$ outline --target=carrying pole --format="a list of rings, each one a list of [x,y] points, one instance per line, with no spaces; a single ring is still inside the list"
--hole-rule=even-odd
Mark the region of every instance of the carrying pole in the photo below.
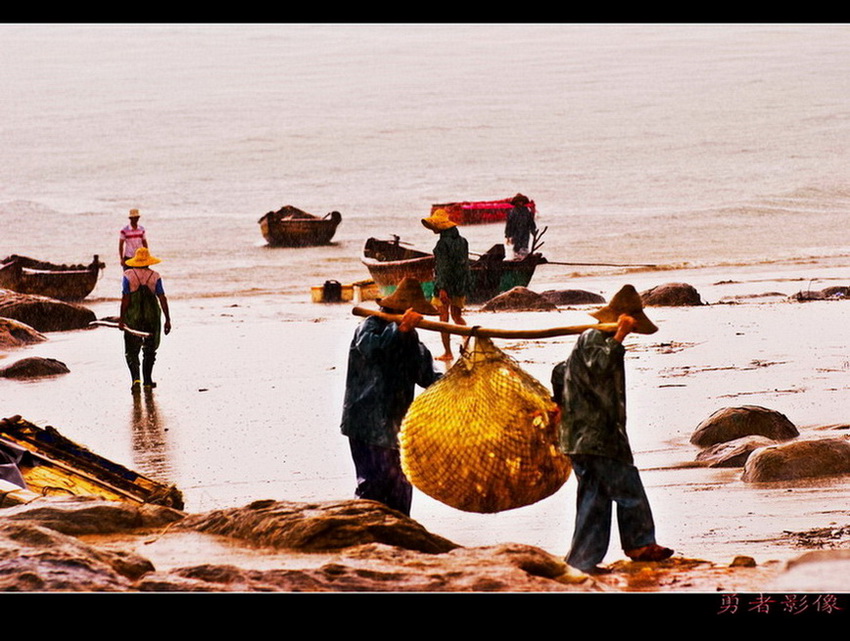
[[[580,334],[589,329],[597,329],[603,331],[614,332],[617,328],[617,323],[603,323],[534,330],[510,330],[486,328],[468,325],[459,325],[436,321],[431,321],[423,318],[416,327],[433,331],[445,332],[465,336],[481,336],[493,338],[514,339],[528,339],[545,338]],[[390,314],[376,310],[355,306],[352,310],[353,315],[362,317],[375,316],[393,322],[400,323],[403,315]]]

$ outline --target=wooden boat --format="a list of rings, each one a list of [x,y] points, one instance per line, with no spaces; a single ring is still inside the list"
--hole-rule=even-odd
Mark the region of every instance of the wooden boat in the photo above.
[[[28,489],[41,495],[62,495],[93,496],[109,500],[156,504],[182,510],[184,506],[182,493],[173,486],[168,486],[141,475],[96,454],[63,436],[54,427],[41,428],[17,416],[0,419],[0,448],[5,442],[26,450],[18,466]]]
[[[429,298],[433,296],[434,262],[433,254],[404,245],[397,236],[392,240],[369,238],[364,245],[362,261],[367,268],[383,296],[390,295],[404,277],[413,277],[421,282],[425,296]],[[521,260],[506,260],[504,246],[499,243],[477,259],[470,259],[470,268],[472,276],[472,288],[466,300],[471,303],[480,303],[517,286],[528,286],[538,265],[548,262],[540,253],[531,253]]]
[[[437,204],[432,205],[431,210],[432,215],[438,209],[446,210],[450,219],[460,225],[480,224],[506,221],[508,213],[512,207],[511,198],[489,201],[468,201]],[[529,201],[528,206],[533,214],[537,213],[534,201]]]
[[[324,245],[330,243],[342,218],[338,211],[333,211],[320,218],[292,206],[287,205],[275,212],[267,212],[259,221],[261,231],[268,244],[275,246],[284,246],[291,247]]]
[[[4,259],[0,265],[0,288],[7,289],[21,293],[39,295],[65,301],[79,301],[89,295],[96,285],[100,272],[106,265],[99,260],[98,255],[94,255],[93,260],[89,265],[60,265],[12,254]]]

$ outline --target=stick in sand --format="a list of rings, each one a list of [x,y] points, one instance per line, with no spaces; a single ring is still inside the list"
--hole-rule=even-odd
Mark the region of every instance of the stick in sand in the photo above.
[[[580,334],[589,329],[598,329],[602,331],[616,331],[617,323],[602,323],[585,325],[560,327],[536,330],[509,330],[486,328],[475,326],[465,326],[423,319],[417,324],[417,328],[468,336],[482,336],[494,338],[515,339],[525,339],[544,338]],[[363,317],[375,316],[397,323],[401,321],[402,316],[356,306],[351,310],[354,315]]]

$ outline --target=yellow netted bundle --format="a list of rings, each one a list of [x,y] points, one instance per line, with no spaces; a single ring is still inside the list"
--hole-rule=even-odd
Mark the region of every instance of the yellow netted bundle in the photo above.
[[[547,388],[521,369],[516,362],[493,345],[489,339],[478,337],[474,348],[463,355],[445,375],[416,398],[410,407],[401,426],[400,439],[402,467],[409,480],[424,493],[452,507],[471,512],[492,513],[532,504],[556,492],[568,478],[571,469],[568,458],[558,449],[557,408]]]

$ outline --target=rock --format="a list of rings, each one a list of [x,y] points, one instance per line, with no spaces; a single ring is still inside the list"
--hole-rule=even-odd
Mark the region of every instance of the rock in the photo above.
[[[697,455],[696,460],[705,463],[711,468],[726,467],[743,467],[746,461],[754,450],[771,445],[776,444],[776,441],[762,436],[747,436],[730,441],[716,444],[704,449]]]
[[[766,482],[845,474],[850,474],[850,441],[844,438],[828,438],[812,440],[800,440],[766,447],[753,452],[745,464],[743,478],[745,482]]]
[[[822,289],[821,292],[826,299],[845,299],[850,298],[850,287],[846,286],[833,286]]]
[[[49,358],[33,357],[22,359],[17,361],[11,365],[0,369],[0,377],[13,378],[33,378],[63,374],[70,371],[65,364],[57,360]]]
[[[0,318],[0,348],[16,347],[41,342],[47,339],[42,334],[27,324],[8,318]]]
[[[190,529],[243,539],[257,545],[313,551],[337,549],[360,544],[375,542],[428,553],[441,553],[457,548],[456,544],[429,532],[415,521],[375,501],[357,500],[317,503],[300,503],[281,501],[264,500],[254,502],[245,507],[225,509],[188,517],[178,526],[182,529]]]
[[[40,332],[63,331],[85,328],[96,319],[95,313],[83,306],[56,300],[47,297],[23,294],[6,290],[0,290],[0,317],[13,319],[26,324]]]
[[[693,286],[683,283],[667,283],[652,288],[641,293],[641,298],[644,306],[700,306],[704,304],[698,292]]]
[[[487,301],[482,307],[482,311],[557,311],[557,307],[553,304],[547,301],[539,294],[524,287],[517,286]]]
[[[161,528],[183,518],[185,514],[171,508],[149,504],[135,504],[82,497],[69,497],[67,498],[55,498],[49,501],[39,501],[13,507],[3,510],[2,515],[7,522],[23,522],[36,525],[69,535],[108,534],[124,532],[141,528]]]
[[[50,529],[28,523],[4,522],[0,526],[0,591],[126,591],[132,588],[133,581],[154,569],[150,561],[138,555],[126,552],[115,552],[96,548],[71,537]]]
[[[770,592],[821,593],[822,605],[814,604],[814,594],[809,601],[800,604],[808,607],[811,611],[829,616],[828,608],[833,604],[828,600],[828,595],[850,591],[850,550],[844,549],[816,550],[804,553],[786,564],[785,572],[778,576],[768,587]],[[792,616],[798,612],[791,611]]]
[[[783,441],[797,437],[799,433],[796,427],[782,414],[777,411],[758,406],[726,407],[717,411],[701,423],[697,427],[690,439],[691,443],[699,447],[705,447],[734,440],[746,436],[759,435],[775,441]]]
[[[803,302],[819,300],[844,300],[850,297],[850,287],[844,286],[833,286],[818,290],[812,290],[800,291],[788,297],[793,301]]]
[[[568,305],[603,304],[606,302],[604,297],[595,293],[582,290],[576,290],[571,289],[567,290],[546,290],[539,295],[546,301],[556,305]]]

